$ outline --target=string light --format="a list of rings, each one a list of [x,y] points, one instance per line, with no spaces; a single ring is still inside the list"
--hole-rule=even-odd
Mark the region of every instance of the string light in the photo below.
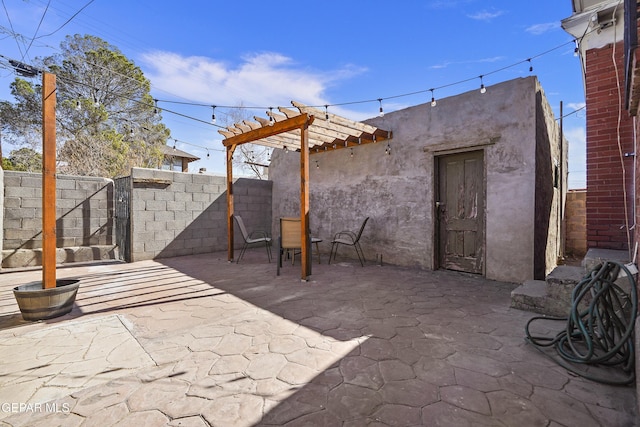
[[[486,88],[483,82],[483,75],[480,75],[479,77],[481,82],[480,89],[480,93],[482,94],[486,93]]]
[[[530,66],[529,67],[529,72],[532,72],[533,71],[533,67],[531,62],[531,58],[528,58],[527,61],[528,61]]]
[[[154,101],[154,113],[156,116],[159,112],[158,105],[157,106],[158,100],[156,99],[152,100]]]
[[[574,42],[575,42],[574,55],[575,57],[579,56],[579,43],[577,39],[575,39]]]
[[[210,154],[208,149],[207,148],[207,153],[206,157],[209,158],[210,158]]]
[[[77,100],[76,103],[75,110],[77,111],[81,111],[81,104],[80,100]]]
[[[435,107],[437,104],[434,95],[434,88],[430,89],[431,93],[431,107]]]
[[[272,114],[273,112],[273,107],[269,107],[270,114],[269,115],[269,120],[272,125],[274,123],[274,119]]]
[[[285,153],[288,153],[288,148],[285,144],[284,147],[283,146]]]
[[[527,59],[528,63],[532,59],[546,55],[565,46],[569,43],[575,43],[574,53],[577,57],[579,53],[579,39],[574,39],[570,41],[563,43]],[[508,69],[523,63],[520,61],[492,71],[480,76],[481,82],[481,92],[485,94],[486,90],[482,81],[482,77]],[[363,103],[373,102],[377,99],[363,100],[332,104],[326,104],[326,107],[331,106],[336,106],[349,105]],[[212,123],[174,111],[163,109],[163,111],[181,116],[193,120],[210,124]],[[211,105],[189,102],[185,102],[162,100],[154,100],[154,104],[157,104],[157,101],[164,102],[202,106],[206,106],[211,107]],[[433,89],[439,89],[458,85],[472,80],[474,78],[469,78],[440,86]],[[426,92],[431,90],[427,89],[388,97],[383,99],[403,97]],[[249,107],[243,106],[241,107],[237,106],[224,106],[224,108],[233,108],[260,109],[265,107]],[[96,94],[94,97],[95,106],[98,108],[100,104]],[[382,102],[382,98],[377,98],[380,104],[381,116],[383,115]],[[133,99],[129,100],[143,104],[146,103]],[[275,122],[274,118],[270,116],[270,122]],[[0,55],[1,58],[6,58],[4,55]],[[274,107],[269,107],[270,111]],[[71,79],[64,79],[71,81]],[[596,31],[594,28],[592,31]],[[223,128],[222,126],[217,126]]]
[[[216,123],[216,119],[215,110],[216,106],[214,105],[212,105],[212,117],[211,121],[213,125],[214,124]]]
[[[325,106],[325,118],[327,115],[326,109],[331,106],[341,106],[366,103],[378,101],[380,105],[380,116],[383,116],[384,112],[382,105],[382,99],[399,98],[418,94],[459,85],[470,81],[479,77],[472,77],[442,85],[431,89],[416,91],[383,98],[364,100],[351,101],[339,103],[320,105],[309,105],[309,107],[319,108]],[[577,57],[578,51],[579,41],[575,39],[568,42],[563,43],[531,57],[491,71],[480,76],[481,82],[481,89],[482,93],[486,93],[486,87],[483,88],[483,77],[503,71],[517,66],[525,61],[529,62],[534,59],[545,55],[564,47],[570,43],[575,43],[575,53]],[[204,106],[211,107],[210,105],[201,103],[161,100],[163,102],[199,106]],[[249,109],[263,109],[267,107],[252,106],[250,107],[244,106],[240,107],[236,105],[219,106],[217,107],[222,108],[236,109],[238,108]],[[168,112],[179,115],[183,115],[174,111],[166,110]],[[202,121],[194,117],[184,116],[194,120]],[[274,118],[270,116],[270,122],[275,122]],[[270,111],[274,107],[268,107]],[[433,102],[435,99],[432,92]]]
[[[329,121],[328,109],[328,105],[326,103],[325,106],[325,120],[328,121]]]
[[[316,168],[319,169],[319,161],[316,160]]]
[[[350,155],[350,156],[352,159],[354,155],[353,148],[349,149],[351,150]]]
[[[94,106],[97,108],[101,107],[100,106],[100,104],[96,93],[94,96]]]
[[[387,143],[387,148],[386,146],[385,152],[386,154],[391,155],[391,148],[389,143]]]

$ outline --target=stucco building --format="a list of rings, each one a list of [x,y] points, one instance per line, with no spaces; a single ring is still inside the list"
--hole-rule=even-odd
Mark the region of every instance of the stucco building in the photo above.
[[[566,144],[561,143],[559,127],[536,77],[526,77],[490,86],[485,94],[477,90],[438,100],[437,106],[422,104],[368,120],[370,124],[393,132],[393,138],[388,141],[345,149],[312,153],[310,160],[310,222],[312,235],[322,237],[328,254],[332,234],[344,229],[357,229],[365,217],[371,217],[361,241],[367,260],[429,269],[446,268],[480,274],[495,280],[517,282],[535,278],[542,279],[555,267],[561,248],[561,211],[566,182]],[[277,149],[272,156],[270,178],[273,182],[273,229],[277,230],[278,217],[299,216],[299,156]],[[345,249],[340,256],[351,255]]]

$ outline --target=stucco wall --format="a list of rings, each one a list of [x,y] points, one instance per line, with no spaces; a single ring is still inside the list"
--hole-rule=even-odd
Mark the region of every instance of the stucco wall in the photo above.
[[[439,99],[436,107],[424,104],[387,114],[367,121],[394,133],[390,143],[391,155],[385,154],[386,142],[353,148],[353,157],[349,148],[310,155],[310,222],[312,234],[324,238],[322,250],[328,253],[331,236],[342,229],[356,229],[366,216],[372,217],[361,241],[367,259],[371,261],[380,253],[386,263],[434,269],[435,233],[434,166],[437,156],[459,152],[477,150],[484,150],[486,189],[486,220],[485,277],[496,280],[518,282],[533,278],[534,272],[536,122],[538,83],[534,76],[490,86],[485,94],[475,90],[452,97]],[[274,231],[279,216],[299,216],[299,154],[276,151],[272,156],[270,177],[273,181],[273,205]]]
[[[538,82],[536,101],[537,106],[536,117],[536,171],[535,208],[534,279],[543,280],[556,265],[562,250],[561,246],[562,232],[560,219],[566,202],[567,172],[568,143],[565,138],[560,144],[560,133],[559,126],[554,117],[552,108],[548,102],[541,87]]]

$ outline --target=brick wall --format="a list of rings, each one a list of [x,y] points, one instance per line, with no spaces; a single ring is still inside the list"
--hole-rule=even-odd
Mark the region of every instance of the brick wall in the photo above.
[[[56,182],[56,221],[57,247],[69,247],[113,244],[113,181],[105,178],[99,178],[58,175]],[[4,215],[3,228],[4,232],[3,249],[8,250],[42,248],[42,175],[38,173],[4,171]]]
[[[566,220],[565,225],[566,232],[565,249],[565,253],[570,256],[581,257],[585,255],[587,251],[586,228],[586,190],[569,190],[566,195],[565,216]]]
[[[592,49],[586,52],[586,71],[585,75],[587,114],[587,185],[588,191],[586,201],[587,229],[587,246],[591,248],[628,249],[628,241],[626,228],[624,195],[626,185],[629,221],[634,222],[631,214],[633,201],[632,182],[632,157],[623,157],[621,162],[620,150],[618,146],[618,121],[620,117],[619,136],[622,153],[633,152],[633,121],[621,105],[624,99],[624,91],[618,97],[618,82],[620,82],[620,91],[624,90],[623,42],[598,49]],[[618,75],[616,80],[616,71],[612,59],[615,48],[615,53]],[[624,168],[626,176],[622,177]]]
[[[132,172],[133,188],[131,208],[132,232],[132,261],[222,251],[227,249],[226,184],[226,177],[201,174],[190,174],[158,170],[133,168]],[[271,230],[271,196],[272,182],[252,179],[237,179],[234,183],[234,208],[236,213],[242,216],[248,229],[258,229]],[[241,245],[242,240],[236,226],[236,247]]]

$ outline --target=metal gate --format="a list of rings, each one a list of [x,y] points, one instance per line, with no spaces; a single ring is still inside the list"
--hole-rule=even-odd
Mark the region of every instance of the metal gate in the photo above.
[[[130,213],[131,209],[132,179],[130,175],[129,177],[116,178],[114,181],[115,187],[115,224],[116,244],[118,248],[118,256],[120,260],[127,262],[131,262],[131,217]]]

